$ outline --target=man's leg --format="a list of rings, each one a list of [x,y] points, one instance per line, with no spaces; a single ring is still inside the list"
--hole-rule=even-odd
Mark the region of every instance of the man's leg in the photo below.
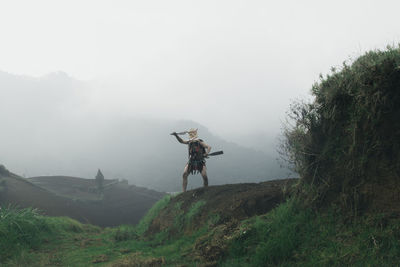
[[[188,164],[187,164],[184,169],[183,176],[183,182],[182,186],[183,188],[183,192],[186,192],[188,180],[189,171]]]
[[[203,179],[203,183],[204,187],[208,187],[208,179],[206,166],[203,166],[203,168],[201,174]]]

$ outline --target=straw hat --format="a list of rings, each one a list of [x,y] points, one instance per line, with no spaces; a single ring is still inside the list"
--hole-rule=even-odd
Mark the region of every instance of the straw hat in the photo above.
[[[192,140],[196,139],[198,136],[198,132],[197,134],[198,129],[197,128],[195,129],[194,128],[190,129],[187,133],[189,134],[189,139]]]

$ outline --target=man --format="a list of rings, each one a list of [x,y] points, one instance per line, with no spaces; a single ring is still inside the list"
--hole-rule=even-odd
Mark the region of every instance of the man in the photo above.
[[[183,188],[183,192],[186,192],[187,188],[188,178],[189,174],[201,173],[203,180],[204,187],[208,187],[208,179],[207,175],[205,159],[211,151],[211,147],[202,140],[198,139],[197,130],[199,129],[192,129],[186,132],[189,134],[189,140],[184,140],[178,136],[176,132],[172,133],[177,139],[180,143],[188,145],[189,155],[189,160],[184,169],[183,176],[183,182],[182,186]]]

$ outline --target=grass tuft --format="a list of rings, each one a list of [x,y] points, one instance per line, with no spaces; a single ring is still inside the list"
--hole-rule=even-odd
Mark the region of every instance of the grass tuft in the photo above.
[[[29,208],[25,209],[18,209],[12,206],[4,206],[0,208],[0,262],[3,262],[4,260],[16,255],[25,248],[36,248],[41,242],[43,238],[42,233],[45,232],[50,232],[51,229],[43,216],[39,215],[36,209]]]
[[[164,207],[166,207],[170,200],[172,196],[170,195],[166,195],[166,196],[153,205],[152,207],[147,213],[141,220],[137,226],[136,229],[137,233],[140,235],[146,232],[150,225],[152,221],[159,213]]]
[[[114,240],[119,241],[124,241],[137,238],[145,233],[148,229],[150,225],[153,220],[159,213],[169,203],[172,196],[167,194],[164,198],[155,203],[152,207],[147,213],[140,221],[137,225],[122,225],[115,228],[110,231],[112,231]]]
[[[200,201],[195,202],[191,207],[187,214],[186,213],[186,217],[189,223],[190,222],[191,222],[193,218],[194,217],[200,212],[202,207],[206,204],[206,201],[202,200],[198,200]]]

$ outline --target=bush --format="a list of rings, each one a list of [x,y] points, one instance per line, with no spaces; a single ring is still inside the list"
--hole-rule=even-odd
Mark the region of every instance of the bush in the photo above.
[[[385,183],[387,178],[400,180],[400,48],[389,48],[384,51],[371,51],[355,60],[350,66],[345,63],[340,71],[333,69],[331,74],[324,77],[312,87],[312,93],[315,98],[312,103],[299,102],[293,104],[289,115],[292,124],[286,128],[283,149],[287,157],[301,177],[303,183],[315,188],[312,198],[319,204],[329,203],[339,199],[342,206],[349,208],[356,213],[366,199],[362,187],[367,183]]]
[[[0,207],[0,262],[1,262],[15,255],[25,248],[35,248],[43,241],[43,232],[49,232],[50,228],[44,217],[40,216],[36,210],[31,208],[23,209],[18,209],[11,206],[6,207]]]

